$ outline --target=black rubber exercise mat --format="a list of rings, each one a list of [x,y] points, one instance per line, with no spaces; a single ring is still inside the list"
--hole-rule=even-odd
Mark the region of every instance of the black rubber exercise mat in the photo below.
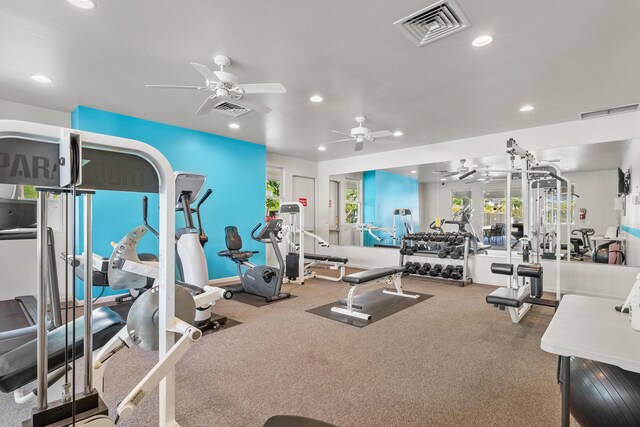
[[[237,284],[222,286],[220,288],[228,289],[233,291],[233,295],[232,300],[247,304],[256,307],[260,307],[288,300],[297,297],[294,295],[292,295],[288,298],[277,300],[270,302],[266,302],[265,298],[260,296],[247,293],[241,291],[237,291],[239,285]]]
[[[416,299],[384,294],[382,289],[376,289],[360,294],[356,294],[353,304],[362,307],[357,310],[372,315],[369,321],[332,312],[330,307],[341,307],[346,308],[346,300],[340,300],[314,308],[306,311],[313,314],[343,323],[361,328],[425,301],[434,296],[415,292],[406,292],[406,293],[420,296]]]

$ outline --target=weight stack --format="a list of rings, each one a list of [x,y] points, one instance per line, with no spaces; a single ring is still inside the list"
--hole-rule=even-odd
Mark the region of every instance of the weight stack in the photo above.
[[[541,298],[543,295],[543,277],[542,273],[541,273],[539,278],[534,277],[530,278],[530,293],[532,297],[537,298]]]
[[[286,257],[285,266],[286,264],[286,277],[290,280],[295,280],[298,278],[299,260],[299,255],[295,253],[288,253]]]

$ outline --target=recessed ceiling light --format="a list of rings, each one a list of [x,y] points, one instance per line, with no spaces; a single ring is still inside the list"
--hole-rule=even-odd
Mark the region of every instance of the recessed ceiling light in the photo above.
[[[528,112],[534,110],[535,107],[531,105],[524,105],[526,106],[522,106],[519,110],[521,112]]]
[[[227,126],[229,126],[229,128],[233,129],[237,129],[241,126],[237,123],[231,123]]]
[[[485,181],[485,178],[478,178],[478,181]]]
[[[314,95],[309,98],[311,102],[318,103],[323,101],[323,97],[319,95]]]
[[[318,149],[320,151],[326,151],[326,147],[322,146],[319,146]]]
[[[411,170],[410,172],[411,174],[415,174],[418,172],[415,170]]]
[[[572,169],[570,168],[565,168],[564,171],[569,171]]]
[[[96,8],[96,4],[94,1],[90,0],[68,0],[68,2],[75,6],[79,8],[88,10],[90,9],[94,9]]]
[[[442,178],[439,180],[443,181],[446,181],[446,178]]]
[[[493,41],[492,37],[488,35],[482,35],[473,40],[472,45],[475,47],[481,47],[485,46],[489,44]]]
[[[53,81],[48,77],[43,75],[35,74],[36,75],[31,75],[31,79],[37,82],[42,83],[50,83]]]
[[[394,136],[398,137],[403,136],[403,132],[398,130],[399,131],[395,131],[393,134],[393,136]]]

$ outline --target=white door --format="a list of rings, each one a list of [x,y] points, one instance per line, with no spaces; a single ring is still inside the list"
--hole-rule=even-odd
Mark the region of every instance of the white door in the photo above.
[[[329,195],[329,245],[339,245],[340,224],[339,219],[340,207],[339,186],[339,182],[331,180],[330,182]]]
[[[292,181],[293,201],[299,202],[303,205],[304,213],[304,220],[305,230],[315,234],[315,213],[316,209],[315,204],[315,178],[294,175]],[[305,236],[305,252],[310,253],[315,253],[315,239]]]

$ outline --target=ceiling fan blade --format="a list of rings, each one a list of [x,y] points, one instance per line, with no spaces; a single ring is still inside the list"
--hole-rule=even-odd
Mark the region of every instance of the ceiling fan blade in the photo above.
[[[457,175],[460,173],[457,171],[450,171],[442,174],[443,177],[448,177]]]
[[[432,173],[438,174],[447,173],[451,173],[451,171],[447,170],[435,170],[437,171],[432,171]]]
[[[246,94],[262,94],[273,93],[275,94],[286,93],[286,88],[282,84],[278,83],[263,83],[259,84],[239,84],[238,86],[243,89]]]
[[[200,64],[192,62],[190,63],[206,80],[211,81],[216,81],[217,79],[213,72],[205,65]]]
[[[377,138],[383,138],[388,137],[393,135],[394,134],[390,131],[386,130],[382,131],[371,132],[368,134],[370,137]]]
[[[233,103],[249,108],[261,114],[266,114],[270,112],[271,108],[267,107],[267,106],[257,102],[247,100],[244,96],[241,100],[237,101],[234,100]]]
[[[336,133],[342,135],[348,136],[351,137],[351,135],[340,131],[333,130],[330,132]]]
[[[393,145],[399,144],[399,141],[384,139],[377,138],[371,141],[371,142],[375,144],[390,146],[395,146]]]
[[[219,99],[215,96],[212,96],[208,97],[197,111],[196,114],[200,115],[204,115],[212,111],[213,108],[216,104],[218,100]]]
[[[323,143],[323,145],[335,143],[342,142],[351,141],[354,139],[350,138],[348,139],[344,139],[331,141],[326,143]]]
[[[364,141],[358,142],[356,141],[354,149],[354,151],[359,152],[357,151],[362,151],[364,146]]]
[[[196,86],[174,85],[145,85],[145,87],[150,88],[171,89],[182,89],[201,90],[205,90],[208,88],[204,87]]]

